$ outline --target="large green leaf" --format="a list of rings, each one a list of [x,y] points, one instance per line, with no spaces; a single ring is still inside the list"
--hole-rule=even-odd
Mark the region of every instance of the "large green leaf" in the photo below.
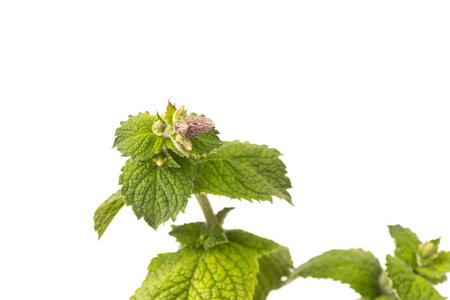
[[[378,281],[382,271],[379,261],[371,252],[364,251],[361,249],[351,249],[349,250],[331,250],[324,253],[311,259],[307,262],[299,267],[294,272],[294,276],[321,278],[328,278],[349,284],[351,288],[365,298],[373,299],[381,295]]]
[[[433,286],[431,282],[420,276],[416,275],[410,265],[406,262],[399,258],[394,256],[388,255],[386,259],[387,272],[388,276],[392,283],[392,287],[396,292],[400,299],[415,300],[439,300],[444,299]]]
[[[119,191],[113,194],[98,207],[94,214],[94,228],[98,233],[98,238],[99,240],[113,219],[119,211],[124,205],[124,201],[119,190]]]
[[[163,166],[158,167],[154,164],[130,159],[122,169],[123,172],[120,177],[119,182],[122,186],[121,192],[127,205],[132,205],[133,210],[138,218],[144,217],[144,219],[149,225],[155,229],[162,223],[172,218],[174,220],[180,211],[184,211],[189,198],[192,194],[193,178],[193,167],[189,160],[178,157],[173,157],[182,168],[174,168]]]
[[[197,166],[199,175],[195,179],[194,193],[198,193],[202,192],[225,196],[236,199],[257,200],[267,200],[272,201],[273,196],[286,200],[291,204],[291,199],[290,195],[286,190],[292,187],[290,181],[286,174],[286,165],[278,158],[281,154],[276,150],[263,145],[256,145],[245,142],[233,141],[235,142],[225,142],[224,145],[215,152],[209,154],[199,160]]]
[[[273,251],[279,250],[281,246],[271,241],[240,230],[225,231],[229,241],[207,248],[186,246],[177,252],[163,254],[153,259],[149,267],[149,272],[141,287],[131,299],[136,300],[188,300],[207,299],[211,300],[236,299],[251,299],[257,283],[257,274],[259,270],[258,258]],[[197,230],[192,230],[194,236],[198,236]]]
[[[129,116],[128,121],[121,122],[121,126],[116,131],[116,137],[114,145],[121,152],[123,156],[130,156],[133,158],[146,159],[155,154],[160,152],[164,144],[164,139],[153,132],[152,127],[157,118],[156,116],[151,115],[147,112],[145,113],[140,113],[136,116]]]

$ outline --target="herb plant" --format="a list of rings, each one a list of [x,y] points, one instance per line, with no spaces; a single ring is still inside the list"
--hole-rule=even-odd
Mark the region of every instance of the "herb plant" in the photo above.
[[[439,238],[423,244],[412,231],[397,225],[388,227],[396,243],[395,256],[387,255],[386,271],[371,253],[358,249],[328,251],[295,268],[288,249],[271,240],[237,229],[227,230],[223,228],[224,220],[233,208],[228,207],[215,214],[207,195],[220,195],[235,199],[270,201],[275,197],[292,203],[288,190],[292,185],[286,174],[286,165],[279,159],[280,153],[276,149],[241,141],[221,142],[213,122],[205,116],[187,112],[183,106],[177,109],[170,101],[164,114],[151,115],[147,112],[132,116],[117,129],[114,145],[128,159],[119,178],[120,189],[101,204],[94,214],[94,227],[100,239],[115,216],[124,205],[131,206],[136,216],[143,219],[154,229],[170,219],[175,220],[180,211],[184,212],[189,199],[192,195],[197,199],[207,221],[172,226],[171,234],[180,245],[178,252],[161,254],[152,260],[148,268],[149,272],[142,285],[130,299],[135,300],[174,299],[265,299],[271,290],[277,289],[300,277],[329,278],[348,284],[365,300],[372,299],[382,300],[393,299],[425,300],[444,299],[432,286],[446,280],[445,272],[450,271],[450,252],[438,251]]]

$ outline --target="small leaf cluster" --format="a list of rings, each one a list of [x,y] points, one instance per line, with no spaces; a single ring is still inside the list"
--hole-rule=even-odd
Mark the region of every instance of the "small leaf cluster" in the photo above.
[[[348,284],[353,289],[362,296],[362,300],[392,300],[397,299],[420,300],[435,300],[446,299],[434,288],[435,284],[442,283],[447,279],[446,273],[450,271],[450,252],[438,251],[439,238],[425,243],[421,242],[415,233],[410,230],[399,225],[389,226],[389,231],[395,242],[396,247],[393,255],[386,255],[386,269],[382,268],[378,259],[371,253],[361,249],[339,250],[331,250],[311,259],[296,269],[290,279],[298,277],[328,278]]]

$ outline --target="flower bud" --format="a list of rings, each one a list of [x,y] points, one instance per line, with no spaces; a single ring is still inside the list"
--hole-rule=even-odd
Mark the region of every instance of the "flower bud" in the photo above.
[[[164,163],[167,159],[164,155],[160,153],[161,154],[156,155],[153,159],[153,160],[157,166],[160,166],[164,164]]]
[[[431,265],[438,257],[437,249],[437,245],[435,243],[431,242],[426,242],[428,243],[420,244],[419,247],[417,255],[417,262],[420,267]]]
[[[184,120],[186,116],[186,112],[184,106],[181,106],[178,110],[177,109],[173,115],[173,123],[175,123],[179,120]]]
[[[205,117],[199,116],[189,115],[185,120],[189,127],[187,134],[190,137],[195,137],[206,133],[215,127],[215,124],[209,119]]]
[[[437,248],[433,243],[429,242],[427,242],[427,243],[419,245],[419,249],[421,256],[425,257],[423,258],[428,258],[433,256],[437,252]]]
[[[186,134],[189,128],[189,126],[186,122],[182,120],[179,120],[175,122],[174,127],[174,131],[177,133],[181,136],[187,135]]]
[[[173,141],[173,143],[177,149],[181,152],[186,155],[188,155],[190,154],[186,152],[183,148],[183,146],[176,141]]]
[[[165,127],[166,127],[162,121],[159,120],[155,122],[152,127],[153,132],[159,136],[163,135],[165,131]]]
[[[175,140],[180,143],[187,151],[192,150],[192,142],[186,137],[180,135],[176,135]]]

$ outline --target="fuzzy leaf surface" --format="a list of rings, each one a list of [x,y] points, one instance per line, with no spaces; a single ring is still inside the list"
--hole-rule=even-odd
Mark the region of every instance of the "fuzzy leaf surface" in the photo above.
[[[347,284],[364,298],[373,299],[381,295],[379,289],[378,280],[382,271],[379,261],[371,252],[364,251],[361,249],[352,249],[348,250],[331,250],[324,253],[311,259],[307,262],[299,267],[294,272],[294,276],[321,278],[328,278],[342,282]]]
[[[158,167],[155,164],[129,159],[126,164],[122,169],[123,173],[120,176],[119,182],[122,186],[122,194],[127,205],[132,205],[133,210],[138,218],[142,217],[152,228],[156,229],[162,223],[172,218],[174,220],[180,211],[184,211],[187,204],[188,200],[192,193],[193,179],[193,167],[189,160],[177,157],[175,159],[182,168],[174,168],[163,166]]]
[[[233,142],[225,142],[224,145],[215,152],[209,154],[199,160],[197,166],[199,175],[195,178],[194,189],[195,193],[203,192],[218,195],[222,195],[230,198],[252,200],[265,200],[272,201],[273,196],[286,200],[291,204],[291,197],[287,190],[292,187],[289,179],[286,175],[286,165],[278,158],[281,154],[276,149],[270,148],[264,145],[257,145],[244,142],[235,141]]]
[[[124,202],[119,189],[119,191],[112,195],[100,205],[97,209],[94,214],[94,228],[96,232],[97,230],[99,240],[113,219],[123,206]]]
[[[215,150],[220,148],[223,144],[219,137],[218,136],[219,132],[215,129],[212,129],[206,133],[190,139],[192,143],[192,150],[188,151],[190,154],[201,155],[207,154]]]
[[[387,273],[389,278],[392,282],[392,287],[396,292],[400,299],[417,300],[437,300],[446,299],[439,294],[437,290],[433,287],[432,283],[422,277],[415,274],[410,265],[401,259],[395,256],[388,255],[386,259]]]
[[[258,237],[240,230],[232,230],[226,232],[229,242],[217,245],[206,249],[202,247],[195,248],[186,247],[174,253],[163,254],[153,259],[149,267],[148,276],[131,300],[192,300],[251,299],[257,282],[258,258],[263,255],[281,247],[272,241]],[[241,241],[249,239],[247,243],[241,243]],[[247,247],[251,244],[256,246]]]
[[[409,228],[405,228],[400,225],[394,225],[389,227],[388,225],[390,234],[394,240],[396,247],[394,252],[395,256],[403,260],[409,264],[413,268],[417,268],[416,256],[419,246],[421,242],[415,233],[410,230]]]
[[[151,115],[147,112],[145,113],[140,113],[136,116],[129,116],[128,121],[121,122],[121,126],[116,131],[116,137],[114,145],[121,152],[123,156],[130,156],[133,158],[146,159],[161,151],[164,143],[164,139],[154,133],[152,127],[157,118],[156,116]]]

